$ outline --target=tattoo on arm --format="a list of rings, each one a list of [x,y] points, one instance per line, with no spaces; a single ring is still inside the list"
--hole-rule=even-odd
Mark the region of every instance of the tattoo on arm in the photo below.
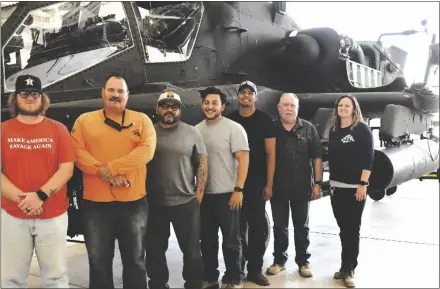
[[[55,194],[57,190],[58,189],[50,189],[49,195],[51,196]]]
[[[202,156],[200,159],[200,161],[197,173],[197,190],[199,190],[203,191],[205,187],[207,179],[208,170],[207,161],[207,156]]]

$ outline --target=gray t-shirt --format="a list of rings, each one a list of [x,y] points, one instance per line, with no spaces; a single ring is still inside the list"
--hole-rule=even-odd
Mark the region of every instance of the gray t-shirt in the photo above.
[[[196,125],[196,128],[200,130],[202,136],[205,143],[208,154],[208,180],[205,189],[205,194],[218,194],[232,192],[236,184],[237,176],[237,170],[238,162],[234,155],[235,152],[242,151],[249,151],[248,141],[246,132],[240,124],[224,117],[213,124],[208,124],[205,120]]]
[[[146,184],[149,202],[157,205],[174,206],[189,203],[195,196],[197,171],[199,162],[201,156],[207,156],[206,148],[200,133],[196,128],[185,123],[181,122],[176,126],[168,129],[162,128],[158,123],[155,126],[157,137],[157,144],[155,154],[153,158],[148,164],[147,179]]]

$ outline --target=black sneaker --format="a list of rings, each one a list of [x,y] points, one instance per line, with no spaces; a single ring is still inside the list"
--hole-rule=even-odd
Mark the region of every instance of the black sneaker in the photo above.
[[[255,275],[247,275],[247,280],[256,284],[260,286],[269,286],[270,284],[268,277],[262,273]]]

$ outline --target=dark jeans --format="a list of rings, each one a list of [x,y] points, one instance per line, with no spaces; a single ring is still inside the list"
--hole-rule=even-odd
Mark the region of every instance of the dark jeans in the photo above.
[[[354,271],[358,264],[357,260],[359,253],[360,234],[361,220],[366,201],[357,201],[355,195],[357,189],[336,188],[333,195],[331,198],[331,203],[333,210],[333,212],[340,230],[340,236],[342,249],[341,258],[341,269],[343,270]]]
[[[148,210],[148,205],[146,196],[136,201],[128,202],[105,202],[105,203],[83,200],[82,205],[82,215],[84,227],[84,235],[89,261],[90,288],[114,288],[112,266],[115,248],[115,239],[117,239],[121,256],[123,268],[123,288],[147,288],[145,262],[145,255],[144,244],[147,226]]]
[[[172,223],[180,248],[183,254],[183,277],[185,281],[185,288],[201,288],[202,276],[203,271],[199,239],[200,233],[200,206],[198,201],[195,197],[193,200],[186,204],[175,206],[158,206],[150,203],[148,225],[146,240],[146,263],[147,273],[150,279],[149,284],[149,289],[162,288],[167,288],[167,283],[169,279],[169,272],[166,257],[166,252],[168,248],[168,241],[170,234],[170,223]]]
[[[295,259],[296,265],[301,266],[307,264],[311,255],[308,251],[309,243],[309,214],[309,201],[290,201],[286,198],[280,197],[271,197],[271,204],[274,227],[273,225],[274,236],[274,263],[284,266],[288,258],[287,250],[289,245],[288,224],[289,226],[289,202],[292,215],[292,219],[294,228],[294,241],[296,254]]]
[[[238,283],[242,280],[240,273],[241,249],[240,226],[240,211],[232,211],[229,206],[229,201],[231,197],[232,193],[226,193],[222,194],[205,194],[201,206],[201,244],[202,256],[204,264],[204,280],[210,282],[217,281],[219,277],[218,265],[218,252],[219,248],[218,235],[218,229],[221,228],[223,239],[222,249],[225,263],[226,271],[222,279],[222,283]]]
[[[265,205],[266,207],[266,201],[262,199],[256,199],[254,200],[245,200],[241,211],[240,222],[242,249],[241,274],[242,278],[244,278],[246,261],[248,261],[247,267],[248,275],[254,276],[262,273],[263,259],[267,247],[269,236],[269,225],[266,215]]]

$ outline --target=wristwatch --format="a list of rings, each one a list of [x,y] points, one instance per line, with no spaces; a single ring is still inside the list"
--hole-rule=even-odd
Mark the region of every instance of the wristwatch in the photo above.
[[[322,183],[322,181],[318,180],[320,181],[314,181],[314,184],[317,185],[321,185]]]
[[[234,187],[234,191],[237,192],[243,192],[243,188],[237,187],[238,186]]]
[[[40,189],[41,190],[39,190],[36,192],[38,196],[43,202],[47,200],[48,199],[48,195],[45,193]]]
[[[359,183],[361,186],[368,186],[369,184],[368,180],[367,182],[365,181],[363,181],[361,180]]]

